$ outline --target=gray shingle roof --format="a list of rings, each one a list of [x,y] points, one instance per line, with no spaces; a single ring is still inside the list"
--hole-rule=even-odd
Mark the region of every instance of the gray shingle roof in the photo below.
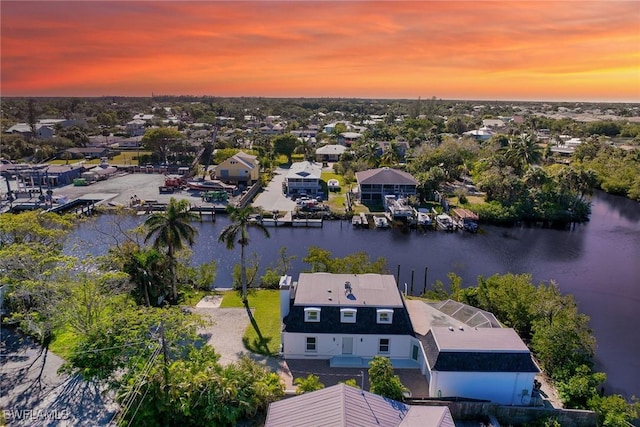
[[[418,183],[416,179],[410,174],[406,172],[394,169],[383,167],[385,168],[372,169],[355,173],[359,184],[376,184],[411,185],[417,185]]]
[[[374,394],[343,384],[339,384],[330,387],[271,403],[268,410],[265,427],[289,427],[296,426],[315,427],[338,426],[356,426],[367,427],[371,426],[404,427],[432,426],[439,427],[453,427],[454,423],[449,410],[446,406],[412,406]]]
[[[478,372],[539,372],[540,370],[534,362],[528,349],[513,329],[475,328],[461,330],[453,328],[434,327],[424,336],[418,337],[423,345],[428,363],[432,370],[439,371]]]

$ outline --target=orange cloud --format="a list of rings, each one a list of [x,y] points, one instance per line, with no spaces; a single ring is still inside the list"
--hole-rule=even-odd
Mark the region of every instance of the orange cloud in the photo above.
[[[103,1],[69,2],[52,1],[30,2],[1,1],[1,91],[4,96],[70,96],[180,94],[227,96],[385,97],[410,98],[438,96],[442,98],[640,101],[640,3],[615,1],[547,2],[387,2],[383,1],[317,2],[191,2]]]

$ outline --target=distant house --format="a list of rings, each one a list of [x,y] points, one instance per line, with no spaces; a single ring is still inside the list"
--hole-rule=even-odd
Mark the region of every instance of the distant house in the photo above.
[[[135,119],[126,123],[126,131],[129,136],[135,137],[144,135],[146,129],[147,123],[145,120],[139,119]]]
[[[284,189],[287,195],[295,195],[304,194],[312,196],[316,196],[321,190],[320,182],[322,169],[320,164],[314,162],[305,161],[293,163],[285,176]]]
[[[319,147],[316,151],[316,161],[321,162],[337,162],[341,155],[348,149],[343,145],[332,144]]]
[[[251,185],[259,179],[259,163],[256,156],[243,152],[239,152],[213,168],[216,179],[220,180],[226,183]]]
[[[504,120],[500,119],[483,119],[482,122],[482,126],[487,128],[494,129],[501,129],[506,127],[506,124]]]
[[[389,195],[394,195],[398,197],[416,194],[416,190],[418,182],[412,175],[406,172],[385,167],[358,172],[356,174],[356,178],[361,201],[364,203],[383,203],[384,196]]]
[[[344,133],[340,133],[337,139],[338,143],[343,145],[350,146],[354,143],[362,139],[365,136],[361,133],[357,132],[342,132]]]
[[[530,351],[514,330],[509,328],[431,327],[428,333],[420,338],[426,356],[427,366],[427,379],[429,383],[429,395],[436,397],[458,397],[489,400],[496,403],[507,405],[529,405],[534,379],[540,370],[531,357]]]
[[[378,354],[390,358],[395,365],[418,368],[419,345],[403,298],[392,275],[366,274],[301,273],[297,281],[293,283],[290,276],[283,277],[280,285],[282,329],[282,353],[286,359],[327,359],[336,367],[347,361],[352,366],[366,367],[369,360]]]
[[[409,405],[368,392],[361,389],[343,384],[338,384],[333,386],[271,403],[268,409],[265,427],[287,427],[294,426],[317,427],[333,426],[388,427],[455,427],[454,421],[447,406],[417,406]]]
[[[478,141],[485,141],[491,138],[491,137],[496,133],[489,128],[484,126],[480,128],[481,129],[468,131],[463,133],[464,136],[468,136],[473,138]]]
[[[19,123],[8,128],[5,133],[15,134],[19,134],[28,139],[34,137],[32,129],[30,125],[26,123]],[[41,139],[45,139],[52,138],[55,133],[52,126],[48,126],[43,124],[36,124],[35,127],[36,131],[35,138]]]

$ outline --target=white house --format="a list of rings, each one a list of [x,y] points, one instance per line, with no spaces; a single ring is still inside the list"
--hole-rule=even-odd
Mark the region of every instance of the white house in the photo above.
[[[316,196],[321,190],[320,182],[322,169],[321,165],[317,163],[307,161],[297,162],[292,164],[285,177],[286,194],[290,195],[305,194],[307,195]]]
[[[388,357],[394,366],[418,368],[419,347],[404,300],[392,275],[366,274],[301,273],[297,282],[292,282],[291,276],[285,276],[280,283],[282,330],[282,353],[286,359],[329,359],[332,366],[351,366],[366,367],[370,359],[377,355]]]
[[[381,426],[394,427],[455,427],[454,420],[447,406],[425,406],[409,405],[368,392],[342,383],[323,389],[274,402],[269,405],[265,427],[279,427],[302,426],[309,427],[346,426],[377,427]]]
[[[540,371],[531,356],[530,351],[514,330],[509,328],[435,327],[430,328],[429,332],[420,338],[424,351],[428,370],[426,374],[429,385],[429,395],[435,397],[457,397],[487,400],[504,405],[529,405],[535,377]]]

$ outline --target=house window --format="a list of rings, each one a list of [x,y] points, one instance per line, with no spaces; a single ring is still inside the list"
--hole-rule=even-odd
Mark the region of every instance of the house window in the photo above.
[[[389,353],[389,341],[391,341],[387,338],[381,338],[379,341],[379,353]]]
[[[317,350],[317,338],[315,337],[306,337],[306,352],[316,352]]]
[[[388,324],[392,323],[393,314],[393,310],[391,309],[378,309],[377,312],[377,323],[382,324]]]
[[[413,345],[412,348],[412,354],[411,358],[416,361],[418,360],[419,354],[419,348],[417,345]]]
[[[305,322],[320,322],[320,308],[316,308],[310,307],[304,309],[305,315]]]
[[[357,311],[356,309],[348,308],[344,308],[340,310],[341,318],[341,322],[344,323],[356,323],[356,315]]]

